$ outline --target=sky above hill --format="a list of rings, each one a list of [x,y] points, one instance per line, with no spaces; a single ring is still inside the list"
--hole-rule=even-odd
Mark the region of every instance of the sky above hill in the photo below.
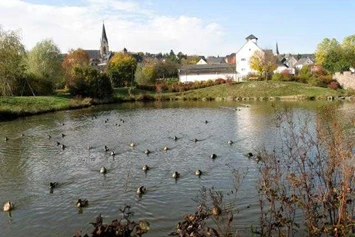
[[[130,51],[136,52],[165,53],[173,49],[175,53],[181,52],[189,54],[224,56],[237,51],[244,45],[246,36],[253,34],[259,38],[258,45],[263,48],[274,49],[278,41],[280,53],[313,53],[318,45],[325,37],[332,38],[342,41],[344,37],[355,34],[355,0],[300,0],[291,2],[278,0],[256,0],[252,1],[240,0],[123,0],[0,0],[0,24],[4,30],[20,30],[22,41],[29,51],[38,42],[44,39],[51,39],[58,45],[62,52],[66,52],[71,48],[99,49],[103,20],[105,24],[110,50],[117,51],[126,48]]]

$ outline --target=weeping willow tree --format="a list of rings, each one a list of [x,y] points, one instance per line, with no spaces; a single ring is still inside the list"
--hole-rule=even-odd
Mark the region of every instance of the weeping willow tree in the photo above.
[[[43,95],[54,90],[56,83],[59,83],[63,78],[62,57],[59,49],[57,45],[50,39],[46,39],[37,43],[33,48],[27,55],[27,73],[30,75],[34,75],[39,80],[39,84],[45,85],[49,85],[49,91],[43,91],[43,87],[40,91]]]
[[[24,46],[21,42],[21,39],[18,31],[5,31],[0,25],[0,95],[4,96],[13,95],[18,85],[18,81],[23,75],[25,71],[25,58],[26,54]]]

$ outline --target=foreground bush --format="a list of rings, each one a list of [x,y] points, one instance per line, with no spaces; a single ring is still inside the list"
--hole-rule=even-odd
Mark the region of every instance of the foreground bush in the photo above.
[[[68,87],[69,91],[71,95],[76,96],[89,97],[102,99],[111,97],[113,93],[113,90],[110,79],[105,75],[107,74],[100,73],[100,71],[91,67],[75,67],[74,70],[73,77]]]
[[[53,81],[47,80],[40,78],[34,74],[29,74],[24,77],[20,79],[19,83],[22,87],[18,88],[17,94],[19,95],[28,96],[36,95],[34,96],[43,95],[49,95],[54,93]]]
[[[258,192],[260,196],[260,229],[256,232],[262,236],[293,236],[297,233],[303,232],[309,236],[354,236],[355,230],[354,208],[353,204],[355,200],[354,183],[354,167],[352,158],[355,145],[350,131],[346,129],[348,125],[335,114],[331,108],[326,108],[317,114],[315,123],[308,118],[299,119],[293,110],[286,110],[277,114],[278,124],[282,141],[281,147],[272,151],[264,150],[260,151]],[[301,220],[296,218],[296,214],[303,216]]]
[[[92,237],[130,237],[133,231],[135,235],[140,237],[144,234],[148,232],[150,228],[147,221],[142,220],[137,223],[131,220],[134,214],[130,209],[130,206],[126,205],[124,209],[120,209],[121,217],[112,221],[111,224],[104,224],[101,214],[97,217],[95,222],[90,224],[94,225],[94,229],[91,234]],[[82,235],[81,231],[78,231],[74,237],[81,237]],[[86,233],[84,237],[88,236]]]

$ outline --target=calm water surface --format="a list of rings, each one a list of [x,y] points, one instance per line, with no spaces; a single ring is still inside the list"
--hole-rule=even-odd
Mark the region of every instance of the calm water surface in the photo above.
[[[83,233],[90,233],[92,227],[89,223],[94,221],[96,216],[102,212],[104,222],[108,223],[119,216],[119,209],[125,204],[131,204],[135,213],[134,220],[145,219],[151,223],[151,231],[144,236],[165,236],[173,230],[184,214],[195,212],[197,204],[194,200],[202,186],[213,187],[226,193],[232,189],[234,180],[231,174],[232,169],[239,169],[248,172],[234,209],[237,213],[234,222],[235,227],[247,234],[251,224],[257,225],[259,209],[255,186],[257,163],[245,157],[245,153],[252,152],[263,146],[271,147],[278,143],[274,119],[275,115],[271,103],[259,102],[246,107],[238,103],[197,102],[191,103],[174,102],[145,104],[139,103],[100,106],[76,111],[66,111],[18,119],[14,121],[0,122],[0,205],[9,200],[15,202],[16,208],[11,214],[0,212],[0,236],[73,236],[76,230],[83,230]],[[299,114],[314,114],[315,103],[308,102],[308,104],[292,103],[297,109]],[[80,213],[74,202],[79,198],[89,199],[89,206]],[[136,196],[136,190],[141,184],[148,188],[147,194],[142,197]],[[55,181],[61,185],[51,194],[47,184]],[[104,151],[104,144],[117,153],[114,158]],[[181,178],[176,181],[170,177],[175,170],[181,173]],[[195,169],[202,169],[203,175],[199,178],[194,176]],[[103,165],[108,169],[108,174],[102,175],[99,171]],[[141,170],[145,163],[152,169],[146,173]],[[61,150],[56,141],[65,144],[66,150]],[[214,161],[210,157],[212,152],[218,156]],[[147,149],[153,152],[148,156],[143,152]],[[228,139],[235,142],[232,146],[227,144]],[[170,149],[166,152],[161,150],[165,145]],[[353,106],[348,106],[345,111],[352,111]],[[130,147],[129,143],[135,143],[136,147]],[[10,137],[5,143],[4,136]],[[174,142],[173,136],[180,138]]]

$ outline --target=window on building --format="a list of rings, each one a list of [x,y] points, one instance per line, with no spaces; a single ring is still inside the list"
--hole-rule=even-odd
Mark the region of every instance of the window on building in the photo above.
[[[241,61],[246,61],[246,58],[241,58]]]
[[[240,69],[243,71],[245,71],[245,68]]]

